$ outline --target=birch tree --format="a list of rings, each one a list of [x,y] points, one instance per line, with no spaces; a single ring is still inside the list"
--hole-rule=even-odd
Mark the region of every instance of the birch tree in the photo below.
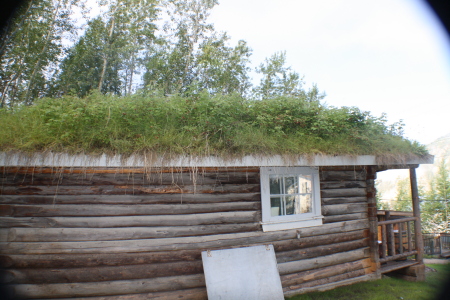
[[[140,71],[146,51],[151,48],[154,38],[155,26],[153,22],[156,18],[156,6],[154,0],[124,0],[120,1],[104,1],[99,3],[106,7],[106,13],[89,22],[85,33],[69,52],[61,67],[60,88],[64,94],[72,90],[80,96],[84,96],[91,90],[96,89],[102,93],[127,94],[133,92],[133,84],[135,77]]]
[[[50,80],[55,72],[64,50],[63,38],[75,31],[74,21],[71,17],[73,7],[79,4],[79,0],[31,0],[23,5],[16,17],[10,23],[0,46],[0,88],[1,106],[17,104],[31,104],[35,99],[43,96],[48,92]]]

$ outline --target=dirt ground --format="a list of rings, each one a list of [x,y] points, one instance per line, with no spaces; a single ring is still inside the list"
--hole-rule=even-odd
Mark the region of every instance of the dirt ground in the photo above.
[[[450,263],[450,259],[445,259],[429,258],[425,258],[424,261],[425,264],[445,264]]]

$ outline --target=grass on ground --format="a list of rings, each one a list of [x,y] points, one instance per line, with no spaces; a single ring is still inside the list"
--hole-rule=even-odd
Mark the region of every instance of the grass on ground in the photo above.
[[[427,266],[436,270],[438,272],[430,272],[426,273],[426,282],[409,282],[401,279],[388,277],[374,281],[360,283],[323,292],[318,292],[301,295],[289,298],[289,300],[360,300],[396,300],[400,299],[407,300],[425,300],[436,299],[444,285],[449,283],[450,275],[450,264],[438,265],[433,264]]]

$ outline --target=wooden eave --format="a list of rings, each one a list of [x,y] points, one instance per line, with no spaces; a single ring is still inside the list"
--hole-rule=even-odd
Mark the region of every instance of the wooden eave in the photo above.
[[[272,167],[301,166],[319,167],[328,166],[377,166],[378,171],[416,167],[420,164],[432,164],[435,158],[431,155],[424,157],[412,159],[391,159],[388,163],[382,162],[374,155],[362,155],[358,156],[342,155],[306,155],[296,159],[279,155],[271,156],[246,156],[239,158],[199,157],[184,156],[168,157],[152,155],[111,156],[104,154],[98,156],[81,154],[73,155],[62,153],[52,153],[54,152],[29,154],[19,153],[8,153],[2,152],[0,155],[0,166],[24,166],[47,167],[163,167],[248,167],[252,166],[257,167],[263,167],[268,166]]]

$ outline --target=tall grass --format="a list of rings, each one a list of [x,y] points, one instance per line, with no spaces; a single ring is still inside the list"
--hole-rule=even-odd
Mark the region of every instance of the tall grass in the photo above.
[[[25,106],[0,111],[0,151],[16,150],[25,152],[46,151],[122,154],[140,153],[144,151],[202,156],[216,155],[224,157],[249,155],[301,155],[305,154],[360,155],[364,154],[383,155],[425,155],[426,151],[424,147],[402,137],[400,126],[389,126],[384,117],[375,117],[356,108],[342,108],[326,107],[317,102],[309,102],[301,98],[287,97],[260,101],[250,100],[237,96],[211,96],[205,93],[188,98],[179,96],[167,97],[142,94],[137,94],[127,97],[119,97],[94,93],[85,98],[69,97],[40,99],[34,106]]]

